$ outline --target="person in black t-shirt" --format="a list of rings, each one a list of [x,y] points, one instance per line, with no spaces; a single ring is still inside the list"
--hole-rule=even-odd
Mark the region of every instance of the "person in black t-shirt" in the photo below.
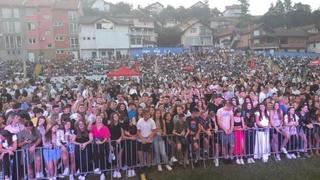
[[[212,98],[212,99],[208,104],[208,109],[211,113],[212,110],[214,113],[217,113],[218,109],[222,108],[223,107],[222,103],[223,99],[222,96],[218,95],[216,95],[216,96]]]
[[[127,162],[128,169],[127,173],[128,177],[134,177],[136,174],[133,167],[136,166],[137,162],[137,151],[136,153],[137,145],[137,130],[136,123],[135,119],[130,120],[132,121],[127,120],[124,122],[123,127],[123,138],[125,141],[125,145],[124,149],[125,153],[125,158],[126,158],[125,162]]]
[[[122,126],[124,125],[119,122],[120,121],[119,117],[120,117],[118,113],[113,113],[111,116],[111,123],[109,127],[110,132],[111,136],[111,143],[112,147],[111,151],[115,152],[116,159],[113,159],[112,163],[115,170],[113,174],[113,177],[116,178],[121,178],[120,168],[122,167],[122,154],[124,145],[124,141],[122,141],[123,133],[123,131]]]
[[[201,129],[201,127],[199,123],[199,117],[200,117],[199,113],[199,109],[195,108],[194,108],[191,113],[192,113],[191,116],[186,119],[188,126],[188,131],[187,133],[188,141],[191,145],[191,149],[190,153],[195,152],[196,154],[196,161],[198,160],[200,155],[199,154],[199,137]]]

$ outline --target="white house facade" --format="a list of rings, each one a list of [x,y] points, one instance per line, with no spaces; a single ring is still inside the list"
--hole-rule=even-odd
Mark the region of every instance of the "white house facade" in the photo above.
[[[181,38],[181,44],[185,47],[212,47],[213,45],[213,30],[206,25],[199,21],[194,21],[194,23],[192,23],[187,26],[182,26],[184,27],[180,30],[183,32]]]
[[[96,58],[100,59],[101,58],[106,58],[117,57],[121,55],[127,55],[130,47],[130,37],[129,33],[131,24],[127,22],[112,18],[102,17],[93,17],[87,16],[89,17],[82,17],[80,20],[80,24],[81,28],[80,29],[79,39],[80,53],[80,58],[85,59]]]

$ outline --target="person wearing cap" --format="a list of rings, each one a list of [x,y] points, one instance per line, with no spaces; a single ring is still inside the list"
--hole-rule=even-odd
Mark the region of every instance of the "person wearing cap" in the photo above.
[[[225,159],[231,158],[229,159],[233,160],[234,140],[233,127],[234,129],[234,123],[233,116],[234,118],[233,112],[233,108],[232,103],[229,99],[229,101],[226,101],[224,107],[220,108],[217,112],[217,121],[219,128],[220,131],[219,132],[220,139],[219,139],[221,146],[222,153]]]
[[[151,158],[152,144],[154,136],[156,135],[157,129],[156,125],[154,121],[151,117],[150,114],[149,109],[144,109],[143,112],[143,118],[139,119],[137,123],[138,137],[138,144],[137,142],[138,147],[138,151],[139,161],[140,165],[146,165],[146,163],[150,163],[152,159]],[[144,159],[144,154],[146,153],[147,155],[147,159]]]

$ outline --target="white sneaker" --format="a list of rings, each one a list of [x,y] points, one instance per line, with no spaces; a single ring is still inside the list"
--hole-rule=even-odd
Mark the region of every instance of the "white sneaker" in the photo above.
[[[172,169],[172,167],[168,165],[165,165],[166,169],[169,171],[173,170]]]
[[[120,178],[118,179],[122,178],[120,171],[117,171],[117,178]]]
[[[113,178],[117,178],[117,171],[114,171],[113,174]]]
[[[70,175],[69,178],[69,180],[74,180],[74,176],[72,175]]]
[[[162,166],[160,165],[158,165],[158,171],[161,171],[159,172],[163,171],[162,168]]]
[[[132,170],[130,168],[127,172],[127,177],[130,177],[128,178],[133,177],[132,174]]]
[[[288,154],[285,154],[287,159],[292,159],[291,155],[287,153]]]
[[[100,168],[96,168],[95,170],[94,168],[94,174],[101,174]]]
[[[105,176],[103,172],[100,176],[100,180],[105,180]]]
[[[179,161],[173,156],[170,160],[170,161],[174,163]]]
[[[214,158],[215,167],[218,167],[219,165],[219,159],[217,157],[215,160]]]
[[[135,170],[134,169],[130,170],[132,171],[132,177],[136,176]]]
[[[241,165],[241,163],[239,159],[237,157],[236,162],[236,164]]]
[[[251,158],[248,158],[247,161],[248,165],[249,164],[253,163],[251,162]]]
[[[80,180],[85,180],[85,176],[81,175],[77,178]]]
[[[268,158],[263,158],[263,162],[266,163],[268,162]]]
[[[41,173],[36,173],[36,179],[43,177],[43,174]]]
[[[277,161],[281,161],[280,155],[278,153],[276,156]]]
[[[69,168],[66,167],[63,172],[63,176],[67,176],[71,173],[70,172]]]
[[[243,159],[241,157],[240,162],[243,166],[245,164]]]
[[[296,158],[295,154],[290,154],[290,155],[292,159],[296,159],[297,157]]]
[[[288,154],[287,150],[285,149],[287,148],[282,147],[281,150],[284,154]]]
[[[253,158],[249,158],[251,159],[251,163],[255,163],[254,159]]]

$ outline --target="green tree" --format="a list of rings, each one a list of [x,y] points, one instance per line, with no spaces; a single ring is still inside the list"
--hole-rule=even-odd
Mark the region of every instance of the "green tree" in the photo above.
[[[113,6],[110,11],[111,15],[115,16],[122,15],[129,15],[131,13],[133,6],[131,4],[123,2],[119,2],[119,3],[113,5]]]
[[[292,1],[290,0],[284,0],[283,4],[284,4],[285,11],[286,13],[292,11],[292,7],[293,9],[292,5]]]
[[[250,14],[249,13],[249,7],[250,5],[248,0],[237,0],[240,2],[241,10],[243,14],[244,15]]]

